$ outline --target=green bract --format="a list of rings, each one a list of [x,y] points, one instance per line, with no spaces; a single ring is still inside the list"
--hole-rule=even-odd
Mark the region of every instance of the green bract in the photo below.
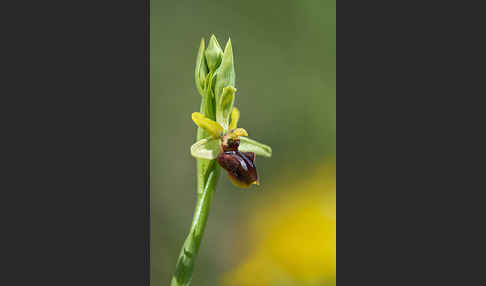
[[[233,52],[230,38],[226,45],[223,56],[221,64],[218,68],[215,73],[216,81],[215,80],[214,92],[216,99],[217,103],[222,94],[224,87],[231,86],[235,87],[235,72],[233,58]]]
[[[199,48],[196,61],[195,76],[196,85],[199,92],[201,96],[204,96],[205,83],[206,77],[208,73],[208,69],[205,56],[204,57],[205,49],[205,44],[204,39],[201,39],[200,47]]]

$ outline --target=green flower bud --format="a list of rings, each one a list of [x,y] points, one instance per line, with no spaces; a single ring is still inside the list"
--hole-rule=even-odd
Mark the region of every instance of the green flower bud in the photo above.
[[[204,95],[205,83],[206,77],[208,73],[208,69],[206,61],[204,54],[205,50],[205,43],[204,38],[202,38],[200,44],[200,46],[198,52],[196,61],[195,76],[195,80],[198,91],[202,97]]]
[[[213,72],[217,69],[220,64],[222,60],[223,54],[223,52],[215,36],[213,34],[210,39],[208,47],[205,52],[205,54],[207,65],[209,69],[209,71]]]

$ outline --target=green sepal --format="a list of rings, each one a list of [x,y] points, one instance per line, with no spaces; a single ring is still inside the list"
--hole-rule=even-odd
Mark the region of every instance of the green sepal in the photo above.
[[[257,155],[265,157],[271,157],[272,155],[272,151],[271,147],[251,139],[246,137],[240,137],[240,144],[238,150],[242,152],[252,152],[256,154],[254,155]]]
[[[204,159],[211,160],[216,159],[221,149],[220,144],[220,139],[209,138],[205,138],[198,141],[192,145],[190,149],[191,151],[191,155],[196,158],[200,159]]]

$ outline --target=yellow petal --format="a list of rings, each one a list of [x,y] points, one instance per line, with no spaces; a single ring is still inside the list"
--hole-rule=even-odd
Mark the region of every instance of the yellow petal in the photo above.
[[[238,109],[235,106],[232,110],[231,119],[231,123],[229,127],[229,131],[230,130],[237,128],[237,125],[240,117],[240,113]]]
[[[247,137],[248,135],[247,131],[245,129],[241,128],[237,128],[231,131],[231,132],[233,136],[238,136],[236,137],[243,136]]]
[[[223,128],[216,122],[206,117],[202,114],[198,112],[194,112],[193,114],[192,112],[192,119],[196,125],[203,129],[209,133],[215,138],[219,138],[223,132]]]

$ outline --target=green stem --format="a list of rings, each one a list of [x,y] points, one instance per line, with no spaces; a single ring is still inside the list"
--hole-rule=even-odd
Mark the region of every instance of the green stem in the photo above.
[[[186,239],[182,248],[177,262],[175,274],[172,279],[171,286],[186,286],[190,284],[194,268],[195,262],[208,217],[212,199],[218,177],[219,169],[216,164],[212,164],[209,173],[205,187],[202,193],[198,194],[198,196],[191,229]]]
[[[188,286],[191,281],[194,268],[195,262],[206,224],[208,217],[212,199],[215,188],[219,175],[219,168],[215,160],[209,160],[197,159],[197,200],[192,223],[190,231],[186,239],[180,252],[175,271],[170,286]],[[201,102],[200,112],[209,118],[215,120],[215,106],[211,90],[212,73],[209,73],[207,88]],[[202,128],[198,128],[197,135],[197,140],[210,136]]]

